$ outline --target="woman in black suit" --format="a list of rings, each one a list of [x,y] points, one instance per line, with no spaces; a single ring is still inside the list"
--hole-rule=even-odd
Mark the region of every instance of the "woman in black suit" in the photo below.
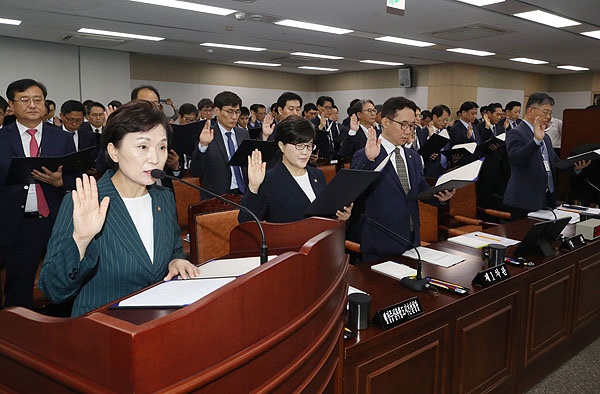
[[[304,219],[306,210],[315,199],[326,187],[325,177],[321,170],[307,165],[315,146],[313,142],[316,134],[312,122],[295,115],[288,117],[277,125],[275,139],[282,154],[282,160],[267,172],[266,163],[262,163],[261,151],[255,150],[248,160],[248,167],[249,187],[242,199],[242,204],[250,209],[262,220],[278,223],[298,221]],[[351,212],[352,205],[336,212],[336,217],[340,220],[347,220]],[[252,220],[251,216],[241,211],[238,218],[241,223]]]

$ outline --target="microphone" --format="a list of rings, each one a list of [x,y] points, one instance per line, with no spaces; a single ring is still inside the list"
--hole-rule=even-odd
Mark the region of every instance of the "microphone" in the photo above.
[[[598,192],[600,193],[600,188],[598,187],[589,180],[590,179],[586,177],[585,179],[584,177],[584,181]]]
[[[414,291],[421,292],[428,288],[429,286],[426,280],[422,278],[422,262],[420,254],[417,247],[415,246],[409,241],[400,235],[383,225],[365,215],[361,215],[364,219],[378,228],[383,231],[387,233],[405,246],[410,246],[410,248],[415,250],[418,258],[417,263],[417,272],[415,278],[405,277],[400,280],[400,284],[405,287],[409,289]]]
[[[248,208],[223,197],[209,190],[190,183],[184,180],[167,174],[163,171],[158,169],[151,170],[151,176],[156,179],[162,179],[166,178],[180,182],[195,189],[208,194],[224,202],[234,206],[247,213],[250,214],[258,225],[261,235],[261,244],[259,248],[260,254],[260,263],[261,265],[267,262],[268,258],[268,249],[265,234],[261,223],[257,216]]]

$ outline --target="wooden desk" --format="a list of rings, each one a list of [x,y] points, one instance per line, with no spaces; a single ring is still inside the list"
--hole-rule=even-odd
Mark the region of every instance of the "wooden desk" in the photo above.
[[[345,342],[344,363],[344,393],[353,393],[522,393],[600,335],[600,241],[595,241],[574,252],[561,251],[549,258],[529,256],[536,264],[535,268],[508,267],[512,278],[484,290],[470,284],[478,270],[486,268],[478,250],[446,242],[435,244],[430,247],[464,256],[466,261],[447,269],[423,263],[423,275],[443,279],[471,288],[470,295],[462,296],[442,292],[436,297],[432,292],[416,293],[401,287],[399,282],[371,271],[370,264],[349,267],[348,284],[372,294],[371,316],[379,309],[417,295],[425,311],[423,315],[385,332],[374,326],[359,332],[356,338]],[[496,228],[488,232],[521,240],[533,222],[529,219]],[[414,260],[398,260],[414,267]],[[508,256],[514,251],[513,247],[508,249]]]

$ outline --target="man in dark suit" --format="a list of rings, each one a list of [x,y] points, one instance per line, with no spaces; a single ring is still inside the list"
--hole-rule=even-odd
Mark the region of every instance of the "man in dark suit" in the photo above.
[[[60,116],[63,131],[70,133],[74,139],[75,145],[77,151],[83,150],[92,147],[97,146],[97,139],[93,132],[88,129],[81,126],[84,124],[85,108],[81,102],[75,100],[67,100],[61,105]]]
[[[474,101],[466,101],[461,106],[458,112],[459,118],[452,127],[448,130],[450,138],[450,147],[460,144],[474,142],[477,144],[477,148],[474,154],[464,154],[458,161],[452,160],[455,166],[461,166],[473,161],[481,156],[479,149],[480,145],[484,140],[479,131],[475,128],[476,124],[477,114],[479,106]]]
[[[521,123],[507,133],[506,144],[511,170],[511,174],[504,197],[504,203],[511,214],[511,221],[526,217],[529,212],[535,211],[548,207],[553,208],[556,204],[556,171],[555,166],[559,159],[552,147],[550,138],[544,131],[552,117],[552,111],[554,104],[554,99],[546,93],[532,93],[528,99],[523,120]],[[590,164],[590,161],[580,161],[574,164],[574,173],[578,173]]]
[[[355,103],[351,110],[352,114],[350,117],[350,129],[341,144],[340,151],[340,156],[343,158],[351,158],[355,152],[365,147],[367,140],[368,129],[373,127],[378,136],[381,131],[375,128],[376,110],[373,101],[369,99],[362,99]]]
[[[520,119],[521,107],[521,103],[517,101],[511,101],[506,104],[505,111],[506,117],[503,119],[501,121],[505,130],[508,131],[514,128],[522,122],[522,119]]]
[[[215,109],[217,119],[211,123],[205,122],[199,138],[199,142],[192,155],[191,169],[192,175],[200,178],[203,187],[217,194],[231,193],[236,194],[245,194],[248,180],[247,173],[247,166],[229,166],[227,163],[244,140],[249,138],[249,132],[236,126],[241,110],[242,100],[238,95],[232,92],[226,91],[218,94],[214,100]],[[202,192],[201,198],[205,199],[212,197]]]
[[[97,142],[97,146],[101,145],[100,144],[100,140],[103,129],[106,122],[106,111],[105,107],[102,103],[98,102],[92,102],[87,109],[86,117],[87,121],[83,123],[80,129],[84,129],[89,131],[93,133],[95,137]]]
[[[0,229],[0,250],[6,271],[5,294],[5,306],[20,306],[32,308],[33,286],[38,265],[44,254],[61,201],[66,191],[74,188],[75,178],[74,174],[63,174],[61,166],[53,172],[43,166],[42,171],[33,170],[32,175],[38,183],[30,184],[4,185],[12,157],[49,156],[61,156],[75,152],[75,146],[72,136],[53,126],[47,124],[43,121],[46,113],[44,102],[47,92],[43,84],[31,79],[23,79],[11,83],[7,89],[7,97],[16,117],[16,122],[0,130],[0,215],[2,222]]]
[[[426,127],[424,127],[417,131],[417,137],[419,138],[420,146],[423,146],[430,137],[434,134],[438,134],[445,130],[448,120],[450,117],[450,109],[444,104],[434,106],[431,111],[432,119]],[[427,157],[423,157],[424,165],[424,174],[426,178],[430,178],[437,179],[448,167],[448,160],[445,155],[438,153],[433,153]],[[449,149],[449,142],[442,149]]]
[[[408,240],[411,245],[420,245],[419,230],[420,225],[418,201],[410,198],[430,187],[425,180],[419,155],[404,146],[416,126],[415,103],[403,97],[392,97],[382,105],[382,136],[377,139],[375,129],[370,129],[366,146],[355,153],[352,162],[352,168],[368,170],[373,170],[383,164],[380,175],[367,190],[365,197],[365,216],[379,223]],[[362,225],[361,248],[364,261],[371,261],[386,256],[399,255],[411,247],[407,242],[401,242],[365,219]],[[438,205],[453,197],[454,191],[443,191],[427,202]]]

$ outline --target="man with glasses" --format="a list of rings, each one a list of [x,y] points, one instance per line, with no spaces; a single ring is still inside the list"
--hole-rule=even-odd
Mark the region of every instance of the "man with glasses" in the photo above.
[[[12,158],[19,157],[51,157],[62,156],[75,152],[75,145],[72,137],[63,131],[44,122],[46,114],[45,103],[47,91],[44,85],[32,79],[23,79],[11,83],[7,89],[8,102],[16,117],[16,121],[0,130],[0,215],[2,222],[0,229],[0,251],[6,271],[4,306],[18,306],[33,308],[33,286],[38,265],[43,257],[53,224],[66,191],[75,188],[75,174],[63,174],[61,166],[54,171],[43,167],[41,171],[35,170],[31,173],[36,183],[24,184],[4,185]]]
[[[199,101],[197,107],[198,105],[199,116],[198,120],[213,119],[214,113],[214,105],[212,100],[208,98],[204,98]]]
[[[339,159],[339,151],[343,135],[337,123],[330,119],[331,117],[334,106],[334,101],[332,97],[328,96],[320,96],[317,100],[317,104],[318,114],[315,118],[311,120],[317,133],[315,140],[315,144],[317,147],[319,157],[327,159]]]
[[[68,100],[61,105],[60,116],[63,131],[70,133],[72,135],[75,145],[77,151],[96,146],[97,142],[96,136],[88,129],[81,127],[84,122],[85,107],[81,102],[74,100]]]
[[[507,133],[507,137],[505,142],[510,164],[511,173],[504,197],[504,203],[511,214],[511,221],[527,217],[527,213],[549,207],[554,208],[556,204],[556,173],[555,166],[559,159],[553,149],[550,138],[546,133],[546,129],[552,117],[554,99],[546,93],[539,92],[531,94],[527,101],[523,121]],[[590,164],[590,161],[578,161],[571,171],[578,173]]]
[[[342,158],[350,158],[357,151],[365,147],[367,141],[368,131],[372,127],[379,136],[380,132],[375,127],[375,123],[377,111],[372,100],[368,99],[362,99],[355,103],[351,108],[350,123],[350,129],[342,141],[339,153]]]
[[[420,245],[419,229],[420,225],[418,201],[410,198],[430,187],[423,175],[423,171],[419,155],[411,149],[404,147],[417,126],[417,120],[415,116],[416,104],[405,97],[393,97],[385,101],[382,108],[382,133],[379,139],[372,127],[368,132],[368,139],[365,147],[355,153],[352,162],[352,168],[364,170],[373,170],[382,165],[381,173],[371,186],[365,196],[364,209],[367,220],[363,221],[361,233],[361,250],[364,261],[372,261],[385,256],[401,255],[413,245]],[[434,205],[439,205],[452,197],[455,191],[445,191],[437,194],[427,202]],[[375,221],[404,238],[409,242],[400,241],[370,222],[368,219]]]
[[[445,130],[450,116],[450,108],[442,104],[433,107],[431,111],[432,120],[426,126],[416,131],[416,136],[420,143],[422,147],[433,134],[438,134]],[[437,152],[423,158],[424,164],[424,174],[426,178],[430,178],[437,179],[448,167],[447,158],[442,154]],[[449,149],[449,143],[441,149]]]
[[[227,163],[244,140],[249,138],[249,132],[236,126],[241,112],[242,100],[236,93],[225,91],[218,94],[214,100],[216,119],[212,121],[204,120],[202,131],[199,137],[199,142],[192,155],[191,169],[192,175],[200,178],[203,187],[217,194],[245,194],[248,180],[247,167],[229,166]],[[202,193],[202,199],[211,198],[210,195]]]
[[[106,120],[105,106],[99,102],[92,102],[89,106],[88,112],[86,115],[88,122],[83,123],[82,127],[92,132],[95,136],[97,140],[97,145],[101,144],[100,143],[100,139]]]

